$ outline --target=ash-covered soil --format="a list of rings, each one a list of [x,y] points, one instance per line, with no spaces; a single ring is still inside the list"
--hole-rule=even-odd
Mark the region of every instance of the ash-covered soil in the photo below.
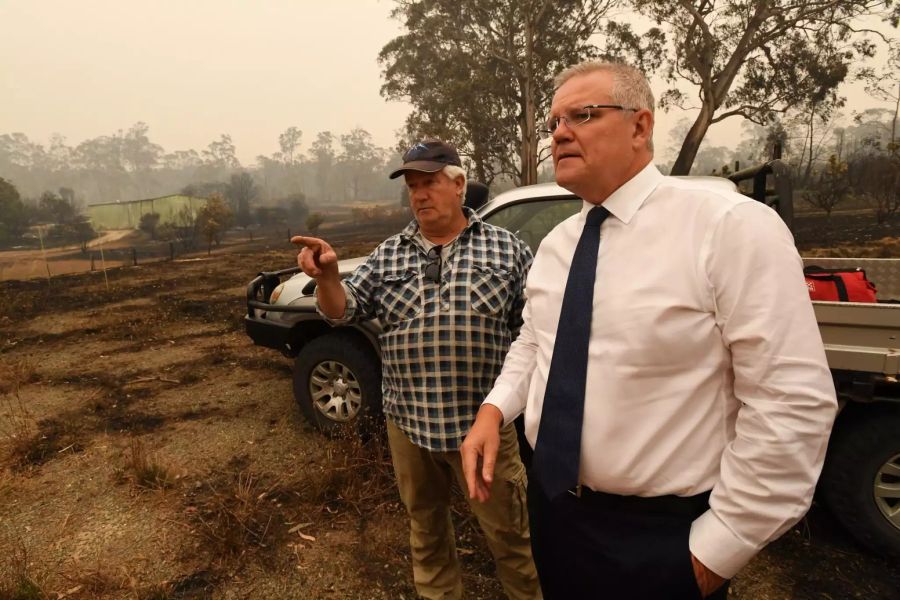
[[[407,542],[407,523],[393,485],[389,459],[378,441],[365,447],[351,437],[327,440],[304,420],[291,397],[291,361],[268,349],[254,347],[242,330],[246,284],[259,270],[283,268],[294,262],[290,246],[257,244],[200,258],[110,270],[108,289],[101,273],[0,284],[0,598],[354,598],[414,598]],[[762,553],[733,583],[731,597],[753,599],[800,598],[897,598],[900,587],[900,567],[884,558],[869,555],[853,545],[818,505],[806,520]],[[459,496],[455,516],[468,598],[503,598],[487,549]],[[370,241],[338,249],[343,257],[358,255],[374,245]]]

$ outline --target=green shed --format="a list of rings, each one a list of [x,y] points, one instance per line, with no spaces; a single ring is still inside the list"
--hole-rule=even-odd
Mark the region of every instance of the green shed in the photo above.
[[[201,207],[205,206],[207,199],[183,195],[169,195],[164,197],[118,202],[112,202],[88,205],[87,209],[89,217],[95,229],[137,229],[142,215],[150,213],[158,213],[160,217],[159,224],[182,225],[178,221],[178,215],[187,209],[194,218]]]

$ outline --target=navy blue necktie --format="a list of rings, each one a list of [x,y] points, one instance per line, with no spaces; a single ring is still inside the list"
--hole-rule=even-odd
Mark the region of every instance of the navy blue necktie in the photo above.
[[[586,378],[592,315],[593,295],[600,238],[600,226],[609,214],[608,209],[597,205],[588,212],[583,230],[574,253],[567,280],[546,388],[533,461],[534,474],[548,498],[552,499],[578,484],[581,437],[586,387]]]

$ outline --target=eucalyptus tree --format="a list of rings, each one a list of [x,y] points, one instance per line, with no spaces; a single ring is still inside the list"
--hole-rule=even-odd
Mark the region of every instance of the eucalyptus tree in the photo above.
[[[760,124],[766,124],[777,114],[796,106],[814,107],[836,102],[835,88],[847,78],[851,64],[874,55],[877,42],[884,41],[884,35],[861,26],[863,16],[886,15],[892,0],[632,0],[632,6],[637,12],[653,21],[666,33],[670,46],[663,58],[662,74],[671,87],[661,95],[660,104],[663,109],[698,109],[697,115],[683,143],[672,170],[672,174],[688,174],[701,142],[710,126],[727,118],[740,116]],[[688,83],[695,92],[687,94],[678,86]],[[638,39],[628,26],[621,30]]]
[[[251,174],[246,171],[242,171],[239,173],[233,173],[230,178],[230,182],[227,186],[226,191],[226,197],[230,202],[233,211],[238,225],[244,227],[250,224],[251,218],[251,214],[250,210],[251,206],[256,200],[259,194],[259,190]]]
[[[314,173],[319,201],[328,204],[332,199],[332,186],[333,174],[336,161],[336,153],[334,148],[335,136],[328,130],[317,133],[316,140],[312,143],[309,153],[310,162],[314,165]]]
[[[390,41],[379,54],[385,81],[381,91],[386,98],[407,100],[416,108],[407,120],[405,137],[410,140],[434,135],[452,142],[472,164],[476,178],[489,183],[499,173],[515,178],[521,185],[537,182],[539,120],[547,113],[552,96],[554,76],[567,66],[601,54],[591,39],[616,0],[398,0],[392,16],[403,22],[406,32]]]
[[[345,180],[351,199],[355,201],[359,200],[361,190],[366,189],[366,183],[373,183],[373,177],[377,174],[377,170],[382,164],[382,156],[381,151],[373,142],[369,132],[361,128],[354,128],[350,133],[340,136],[340,142],[343,150],[338,159],[341,165],[340,174]]]
[[[282,158],[285,164],[289,165],[293,165],[300,155],[296,152],[300,145],[302,137],[302,132],[297,126],[291,126],[278,136],[278,140]]]

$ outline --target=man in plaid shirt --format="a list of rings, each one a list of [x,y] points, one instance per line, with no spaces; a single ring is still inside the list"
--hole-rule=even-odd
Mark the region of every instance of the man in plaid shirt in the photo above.
[[[463,590],[450,513],[450,491],[453,478],[465,489],[459,448],[483,399],[490,390],[521,323],[524,283],[533,256],[527,245],[506,230],[488,224],[463,205],[467,179],[455,148],[433,139],[415,145],[403,155],[404,164],[389,177],[404,175],[415,220],[401,232],[382,243],[348,279],[341,283],[335,251],[323,240],[297,236],[291,241],[305,245],[297,260],[302,270],[317,281],[318,310],[334,326],[375,317],[381,322],[382,386],[389,442],[401,497],[411,520],[411,542],[414,579],[418,593],[425,598],[461,598]],[[525,470],[519,456],[516,432],[511,424],[502,432],[492,496],[489,503],[469,502],[491,548],[503,588],[510,598],[540,598],[540,590],[531,555],[525,494]]]

